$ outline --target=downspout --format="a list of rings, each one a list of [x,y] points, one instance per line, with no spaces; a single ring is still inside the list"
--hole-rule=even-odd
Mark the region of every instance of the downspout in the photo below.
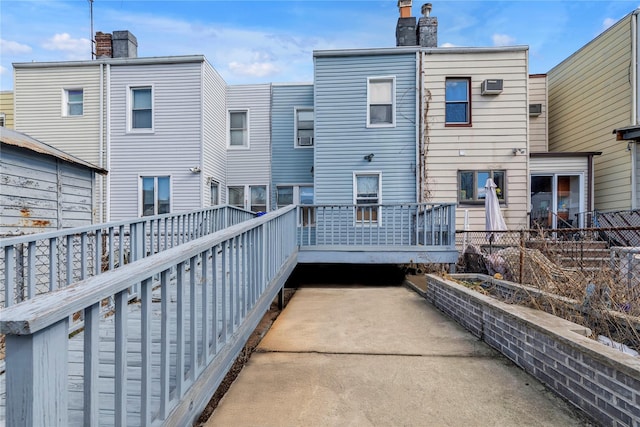
[[[422,126],[420,119],[422,90],[421,75],[421,58],[419,50],[416,54],[416,108],[415,121],[416,125],[415,132],[416,141],[415,148],[416,151],[415,156],[415,172],[416,186],[416,200],[418,203],[422,203],[421,195],[422,193],[422,186],[421,182],[422,168],[420,160],[420,148],[422,144],[422,131],[421,133]]]
[[[636,9],[632,14],[631,21],[631,62],[631,94],[632,98],[631,107],[631,125],[638,125],[638,120],[637,116],[638,112],[638,51],[638,38],[637,21],[640,10]],[[633,143],[631,154],[631,209],[638,209],[637,171],[637,143]]]
[[[110,112],[111,108],[111,83],[110,64],[107,64],[106,71],[106,123],[106,169],[108,173],[106,177],[106,221],[110,223],[111,213],[111,173],[111,129],[110,120],[111,116]]]
[[[104,64],[100,63],[99,71],[100,69],[99,88],[100,92],[99,97],[99,164],[100,168],[104,169]],[[100,175],[98,184],[99,194],[98,198],[99,208],[99,223],[104,223],[104,216],[105,202],[104,197],[105,191],[104,187],[105,183],[105,176]]]

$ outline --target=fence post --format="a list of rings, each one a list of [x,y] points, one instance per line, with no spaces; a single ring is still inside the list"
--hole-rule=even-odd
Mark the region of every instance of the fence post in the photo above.
[[[519,283],[522,284],[523,282],[524,260],[525,260],[524,256],[525,246],[525,234],[524,230],[520,230],[520,247],[519,268]]]
[[[45,329],[28,335],[6,335],[6,420],[8,426],[26,425],[31,426],[61,426],[68,425],[67,412],[68,405],[67,388],[68,364],[68,319],[66,318]]]

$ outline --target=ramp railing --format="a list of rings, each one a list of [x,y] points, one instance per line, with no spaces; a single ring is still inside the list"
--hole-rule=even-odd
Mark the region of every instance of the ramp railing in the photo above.
[[[250,335],[295,266],[297,255],[296,228],[296,207],[290,206],[271,213],[183,243],[134,262],[40,296],[26,303],[16,304],[1,310],[0,333],[6,334],[6,399],[4,403],[7,425],[66,425],[165,426],[191,425],[221,382]],[[70,335],[70,318],[76,313],[83,313],[84,328]],[[139,285],[139,300],[129,301],[129,289]],[[114,301],[113,309],[105,313],[100,306],[110,299]]]

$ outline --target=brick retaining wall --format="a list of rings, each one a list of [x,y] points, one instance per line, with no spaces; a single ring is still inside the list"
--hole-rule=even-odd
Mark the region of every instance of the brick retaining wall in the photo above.
[[[502,353],[523,369],[603,425],[608,426],[627,426],[640,427],[640,358],[636,358],[603,345],[587,337],[591,333],[589,329],[541,311],[521,306],[507,304],[469,289],[455,282],[432,275],[427,275],[427,291],[412,287],[429,301],[472,333]]]

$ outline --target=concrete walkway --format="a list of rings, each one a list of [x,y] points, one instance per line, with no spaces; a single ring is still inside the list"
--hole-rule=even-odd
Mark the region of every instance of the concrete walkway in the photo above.
[[[582,426],[588,424],[562,401],[549,392],[538,382],[439,312],[415,293],[404,287],[324,287],[299,288],[205,426],[510,426]]]

